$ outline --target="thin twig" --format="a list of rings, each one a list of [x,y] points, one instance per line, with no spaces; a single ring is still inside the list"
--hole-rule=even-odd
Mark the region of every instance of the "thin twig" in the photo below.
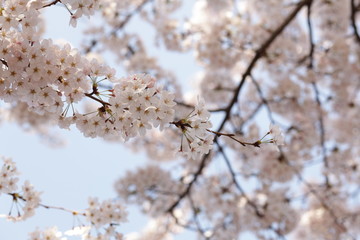
[[[185,229],[196,232],[198,231],[198,229],[194,227],[187,224],[184,224],[180,223],[179,219],[175,216],[174,212],[170,212],[170,215],[174,220],[177,225]]]
[[[244,190],[240,184],[237,180],[235,171],[234,171],[230,161],[222,147],[217,140],[215,142],[218,147],[219,150],[223,157],[231,175],[233,183],[247,202],[254,210],[257,216],[260,217],[264,217],[264,214],[260,212],[257,205],[249,199]]]
[[[273,118],[271,109],[268,101],[265,97],[261,88],[259,84],[254,78],[251,74],[250,76],[255,87],[256,88],[260,98],[262,102],[265,106],[267,110],[268,116],[272,124],[273,123],[274,125],[275,121],[274,118]]]
[[[91,94],[87,93],[85,93],[85,96],[90,98],[100,103],[104,106],[109,105],[107,106],[111,106],[111,104],[95,97]]]
[[[119,30],[123,29],[136,13],[138,13],[144,8],[147,3],[152,1],[154,0],[145,0],[137,6],[133,11],[127,14],[123,20],[119,23],[117,27],[116,27],[111,31],[110,35],[115,35]],[[100,41],[94,39],[92,40],[91,41],[91,45],[86,48],[85,53],[88,53],[92,51],[92,50],[99,42]],[[128,47],[130,47],[129,45]],[[132,48],[131,49],[132,51]]]
[[[331,206],[330,206],[326,203],[324,198],[321,196],[319,194],[311,185],[311,184],[306,181],[298,171],[299,170],[295,169],[292,165],[290,165],[288,161],[285,161],[292,169],[297,177],[309,190],[315,197],[320,203],[325,210],[330,214],[333,219],[335,224],[341,232],[347,232],[347,230],[345,226],[341,223],[339,223],[335,213],[334,212]],[[355,238],[349,234],[352,239],[355,240]]]
[[[318,116],[320,137],[320,141],[322,152],[322,157],[324,165],[327,170],[328,167],[328,162],[326,154],[325,141],[325,130],[322,112],[322,106],[321,102],[317,85],[314,81],[312,85],[315,95],[315,99],[318,107]],[[307,23],[309,34],[309,46],[310,44],[309,52],[309,56],[308,54],[309,60],[308,69],[312,69],[313,67],[313,57],[315,45],[313,41],[313,30],[311,20],[311,10],[312,2],[309,2],[307,6]],[[326,186],[330,187],[329,179],[326,173],[325,174],[325,178]]]
[[[114,29],[112,33],[114,33],[119,30],[123,28],[131,19],[135,14],[140,12],[147,3],[152,1],[154,0],[145,0],[137,6],[131,13],[127,14],[123,21],[115,28],[117,29]]]
[[[61,0],[55,0],[41,7],[44,8],[49,7],[53,5],[56,5],[57,3],[61,3]]]
[[[247,117],[246,119],[242,120],[242,117],[241,120],[242,122],[239,127],[240,132],[242,132],[242,129],[246,123],[247,123],[254,119],[258,112],[259,112],[263,105],[263,103],[258,103],[258,104],[254,109]]]
[[[309,61],[308,68],[311,69],[313,68],[313,58],[315,46],[313,39],[313,30],[311,20],[311,11],[312,1],[310,1],[307,5],[307,22],[309,34],[309,42],[310,48],[308,58],[309,56]]]
[[[193,213],[194,221],[199,233],[200,233],[203,237],[205,232],[204,230],[201,226],[201,224],[198,218],[198,212],[196,208],[195,204],[191,197],[191,194],[189,194],[188,197],[190,205],[193,211]]]
[[[326,152],[325,141],[326,141],[325,136],[325,129],[322,111],[322,105],[320,100],[318,88],[316,83],[314,81],[312,84],[315,95],[315,99],[318,107],[318,116],[319,126],[320,138],[320,142],[322,153],[322,157],[325,168],[326,172],[329,166]],[[327,173],[324,174],[326,186],[331,187]]]
[[[70,213],[74,215],[79,215],[86,216],[86,214],[85,213],[81,213],[77,211],[73,210],[67,209],[63,207],[52,206],[43,204],[40,203],[39,206],[40,206],[47,209],[53,209],[65,211]]]
[[[218,132],[221,132],[225,124],[230,117],[231,112],[232,108],[238,100],[238,98],[239,94],[245,83],[246,78],[250,75],[258,60],[263,57],[267,50],[273,42],[283,31],[297,15],[302,8],[306,5],[310,3],[312,0],[304,0],[300,2],[299,2],[296,7],[286,18],[283,22],[270,36],[261,46],[258,50],[257,50],[255,55],[242,76],[241,80],[238,86],[235,91],[235,93],[232,99],[227,108],[227,110],[225,116],[218,129]]]
[[[193,109],[196,107],[194,106],[193,105],[178,101],[175,100],[175,103],[178,105],[183,106],[188,108]],[[215,109],[207,109],[208,112],[221,112],[226,111],[226,108],[219,108]]]
[[[351,23],[354,33],[356,39],[359,44],[360,44],[360,36],[359,31],[356,24],[356,14],[359,9],[358,10],[355,4],[355,0],[350,0],[351,2],[351,14],[350,19],[351,17]],[[359,4],[358,8],[360,6]]]
[[[266,51],[274,40],[275,40],[297,15],[302,8],[307,4],[313,0],[303,0],[297,4],[296,8],[287,16],[283,22],[270,36],[261,46],[256,52],[256,53],[243,75],[241,80],[238,86],[235,90],[234,96],[233,97],[226,109],[226,113],[217,131],[217,132],[221,132],[226,122],[229,120],[232,108],[237,101],[240,92],[244,85],[246,79],[251,73],[258,60],[264,55]],[[182,200],[190,191],[193,185],[201,174],[206,166],[209,159],[210,153],[204,155],[202,159],[196,172],[195,173],[193,178],[187,186],[185,190],[181,193],[176,201],[171,205],[167,211],[168,212],[172,213],[173,211],[179,204]],[[216,142],[218,137],[216,135],[213,140]]]
[[[78,211],[72,210],[62,207],[46,205],[46,204],[39,203],[39,206],[48,209],[54,209],[63,211],[71,213],[73,215],[79,215],[86,216],[85,213],[82,213]],[[20,199],[25,202],[28,200],[24,198],[24,197],[16,193],[8,193],[8,195],[12,196],[13,199]]]
[[[8,68],[9,67],[7,62],[5,61],[7,60],[1,59],[0,58],[0,62]]]
[[[194,176],[193,178],[187,186],[185,190],[181,193],[176,201],[171,205],[167,211],[168,212],[172,213],[173,211],[178,205],[182,200],[185,197],[189,194],[191,189],[193,185],[201,174],[207,163],[207,162],[210,158],[209,159],[210,154],[209,153],[205,155],[204,155],[201,161],[197,170],[194,174]]]

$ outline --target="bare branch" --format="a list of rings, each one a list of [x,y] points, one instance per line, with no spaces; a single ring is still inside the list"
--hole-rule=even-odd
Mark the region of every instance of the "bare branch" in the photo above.
[[[327,169],[329,166],[327,158],[327,156],[325,144],[325,130],[323,118],[322,109],[322,105],[320,100],[318,88],[316,83],[314,81],[312,84],[315,95],[315,99],[318,107],[318,117],[319,125],[320,139],[320,143],[322,151],[322,157],[325,168]],[[329,188],[331,186],[327,175],[326,173],[324,175],[326,184]]]
[[[256,52],[254,57],[245,71],[232,99],[226,109],[226,113],[224,118],[221,123],[217,131],[217,132],[221,132],[226,122],[229,120],[232,108],[237,101],[240,92],[244,85],[246,79],[251,73],[258,60],[264,55],[266,51],[274,40],[275,40],[297,15],[302,8],[307,4],[313,0],[303,0],[297,4],[296,8],[289,14],[283,22],[270,36],[261,46]],[[193,185],[201,174],[206,166],[209,159],[209,154],[205,154],[200,163],[197,171],[196,171],[192,180],[187,186],[185,190],[180,194],[178,199],[173,203],[167,211],[171,213],[179,204],[186,195],[188,195]],[[214,142],[217,142],[218,135],[214,137]]]
[[[314,42],[313,41],[313,30],[311,20],[311,11],[312,1],[310,1],[307,5],[307,22],[309,34],[309,46],[310,44],[309,51],[309,61],[308,68],[312,69],[313,67],[313,57],[315,46]]]
[[[238,86],[235,91],[235,93],[231,101],[227,107],[227,110],[225,116],[218,129],[219,133],[223,128],[225,124],[230,117],[231,111],[233,106],[234,106],[238,99],[239,94],[245,83],[246,78],[250,75],[258,60],[263,57],[267,50],[273,42],[283,31],[297,15],[302,8],[312,2],[312,0],[304,0],[300,2],[299,2],[296,7],[287,17],[283,22],[270,36],[261,46],[256,52],[256,53],[246,70],[242,76],[242,78]]]
[[[61,3],[61,0],[55,0],[41,7],[44,8],[49,7],[53,5],[56,5],[57,3]]]
[[[357,42],[360,44],[360,36],[359,31],[356,24],[356,14],[358,10],[359,12],[359,6],[356,6],[355,4],[355,0],[350,0],[351,2],[351,16],[350,16],[352,28],[353,28],[354,34],[355,37]]]
[[[104,106],[109,105],[107,106],[111,106],[112,105],[102,100],[95,97],[91,94],[87,93],[85,93],[85,96],[90,98],[100,103]]]

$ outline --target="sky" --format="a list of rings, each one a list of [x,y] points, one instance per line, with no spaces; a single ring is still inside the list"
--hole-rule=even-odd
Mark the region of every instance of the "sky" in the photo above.
[[[28,180],[34,185],[35,189],[42,192],[41,198],[43,204],[77,210],[87,208],[87,197],[97,197],[101,200],[117,197],[113,188],[114,182],[128,170],[134,170],[138,166],[143,166],[147,161],[144,153],[134,153],[129,149],[119,143],[111,143],[98,139],[85,138],[75,128],[70,131],[59,129],[54,129],[54,134],[67,142],[65,146],[49,147],[42,138],[35,134],[30,133],[13,123],[1,123],[0,128],[0,155],[10,157],[15,161],[20,172],[20,182]],[[34,217],[24,222],[14,223],[8,222],[4,219],[0,219],[0,240],[26,240],[29,232],[33,231],[38,227],[42,229],[57,225],[61,231],[72,229],[74,222],[73,215],[62,211],[38,208]],[[80,19],[77,29],[68,25],[69,16],[65,9],[56,5],[45,10],[46,28],[45,38],[64,39],[72,43],[74,47],[79,47],[82,40],[82,30],[89,24],[87,19]],[[160,63],[169,69],[174,70],[179,78],[189,79],[198,70],[191,55],[167,54],[161,50],[150,48],[148,54],[159,56]],[[147,219],[139,212],[138,208],[129,206],[128,223],[123,224],[121,229],[123,233],[128,233],[141,230],[145,225]],[[144,35],[154,36],[151,28],[142,26],[137,18],[130,23],[130,28],[135,31],[141,30]],[[4,195],[0,195],[0,213],[8,213],[11,207],[11,197]],[[147,46],[153,43],[148,41]],[[112,57],[104,55],[110,59]]]

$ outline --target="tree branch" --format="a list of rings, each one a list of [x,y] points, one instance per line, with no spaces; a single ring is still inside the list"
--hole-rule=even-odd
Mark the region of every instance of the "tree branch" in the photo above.
[[[246,194],[244,190],[237,180],[236,177],[235,171],[234,171],[232,166],[230,160],[225,153],[222,146],[221,146],[217,140],[215,142],[219,149],[219,150],[223,157],[230,173],[234,184],[241,194],[245,199],[249,205],[250,206],[254,209],[255,212],[258,217],[264,217],[264,216],[259,210],[255,203],[252,202]]]
[[[296,16],[301,9],[307,4],[313,0],[304,0],[297,4],[296,8],[289,14],[283,22],[270,36],[262,45],[256,52],[256,53],[243,75],[241,80],[238,86],[235,90],[235,93],[231,101],[227,107],[225,116],[218,129],[216,132],[221,132],[226,122],[229,120],[232,107],[234,106],[237,101],[240,91],[244,85],[246,78],[251,74],[252,70],[257,62],[265,53],[271,44],[282,32]],[[190,191],[193,185],[197,180],[200,175],[202,174],[203,170],[206,166],[209,159],[210,152],[209,154],[204,155],[201,161],[197,171],[195,172],[194,177],[183,192],[180,194],[178,199],[171,205],[167,211],[171,213],[178,205],[182,200]],[[218,141],[217,140],[218,136],[214,136],[214,142]]]
[[[258,60],[264,55],[266,51],[273,42],[283,31],[297,15],[302,8],[312,2],[312,0],[304,0],[300,2],[299,2],[296,7],[286,18],[283,22],[270,36],[261,46],[256,52],[256,53],[243,75],[239,84],[235,91],[235,93],[232,99],[227,108],[226,114],[217,131],[220,132],[223,128],[225,124],[230,117],[231,112],[232,108],[237,101],[239,94],[245,83],[246,78],[250,75]]]
[[[321,144],[323,162],[326,170],[329,166],[326,153],[325,140],[325,130],[323,118],[321,101],[320,100],[318,88],[316,83],[314,81],[312,84],[315,95],[315,99],[318,107],[318,115],[320,138],[320,146]],[[331,187],[327,173],[324,174],[325,178],[325,182],[327,187]]]
[[[355,0],[350,0],[351,2],[351,16],[350,16],[352,28],[353,28],[354,34],[357,42],[360,44],[360,36],[359,31],[356,24],[356,14],[359,9],[357,9],[357,6],[355,4]]]
[[[268,101],[265,97],[261,88],[259,84],[254,78],[251,74],[250,76],[255,87],[256,88],[262,102],[265,106],[267,110],[268,116],[271,122],[271,123],[275,123],[275,121],[272,115],[272,112]]]
[[[115,35],[117,31],[118,31],[124,28],[129,21],[131,20],[134,15],[142,10],[147,3],[152,1],[154,0],[145,0],[137,6],[133,11],[129,13],[125,16],[124,20],[122,20],[116,28],[112,30],[110,35]],[[91,52],[93,48],[97,45],[99,41],[94,39],[92,40],[91,41],[91,45],[89,46],[85,49],[85,53],[87,53]]]
[[[185,190],[181,193],[176,201],[171,205],[167,211],[167,212],[172,213],[173,211],[178,205],[182,200],[185,197],[189,194],[193,184],[197,181],[197,179],[202,173],[203,169],[204,169],[209,158],[210,153],[204,155],[201,161],[197,171],[194,173],[194,177],[193,178],[187,186]]]
[[[308,68],[311,69],[313,68],[313,57],[315,45],[313,41],[313,30],[311,20],[311,11],[312,1],[310,1],[307,5],[307,22],[309,34],[309,42],[310,48],[308,58],[309,56],[309,61]]]
[[[297,170],[290,165],[288,161],[285,162],[292,168],[292,169],[295,173],[297,177],[309,190],[315,197],[320,203],[321,205],[325,210],[329,212],[329,213],[333,219],[335,224],[339,231],[343,232],[347,232],[347,230],[343,223],[338,222],[338,219],[332,208],[326,203],[323,197],[319,195],[319,194],[302,176]],[[351,238],[351,239],[355,240],[355,238],[349,234],[349,235]]]
[[[196,107],[194,106],[193,105],[178,101],[175,100],[176,104],[182,106],[193,109]],[[217,109],[207,109],[207,111],[212,112],[222,112],[228,110],[225,108],[219,108]]]
[[[90,98],[100,103],[104,106],[109,105],[107,106],[111,106],[112,105],[100,99],[96,98],[91,94],[87,93],[85,93],[85,96]]]
[[[57,3],[61,3],[61,0],[55,0],[41,7],[44,8],[49,7],[53,5],[56,5]]]

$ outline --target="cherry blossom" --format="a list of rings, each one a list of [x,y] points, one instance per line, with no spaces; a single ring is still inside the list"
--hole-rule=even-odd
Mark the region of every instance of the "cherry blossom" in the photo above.
[[[61,206],[54,207],[41,202],[39,191],[27,181],[22,182],[15,161],[3,157],[0,172],[0,197],[9,203],[10,212],[0,216],[11,221],[27,220],[39,208],[61,210],[82,221],[69,229],[47,228],[30,233],[29,239],[62,239],[77,237],[84,239],[172,239],[191,232],[194,239],[239,239],[246,233],[257,239],[358,239],[360,218],[359,201],[360,165],[359,128],[360,97],[359,92],[360,2],[356,0],[341,1],[329,0],[275,0],[263,1],[201,0],[190,2],[175,0],[9,0],[0,2],[0,123],[11,122],[56,142],[52,130],[57,127],[73,131],[76,127],[84,136],[123,144],[133,150],[145,153],[152,162],[123,174],[114,184],[116,195],[111,199],[89,198],[89,206],[79,210],[71,210]],[[94,18],[95,25],[88,24],[82,46],[75,47],[70,43],[59,43],[54,39],[44,39],[45,21],[42,17],[43,12],[58,5],[67,14],[69,23],[75,30],[79,21]],[[134,233],[123,232],[121,228],[128,216],[126,205],[136,204],[150,219],[148,224]],[[162,59],[162,51],[192,58],[196,72],[188,74],[182,65]],[[143,21],[146,27],[154,30],[154,38],[135,28],[136,21]],[[181,74],[173,72],[166,65],[178,69]],[[108,53],[117,61],[108,60]]]
[[[12,200],[12,204],[8,215],[0,215],[10,221],[23,221],[30,217],[34,215],[36,207],[39,207],[40,199],[40,192],[37,192],[31,184],[26,180],[22,186],[20,191],[18,191],[19,186],[18,184],[19,178],[17,177],[19,173],[14,162],[10,159],[2,157],[3,163],[2,168],[0,172],[0,194],[2,193],[11,196]]]

